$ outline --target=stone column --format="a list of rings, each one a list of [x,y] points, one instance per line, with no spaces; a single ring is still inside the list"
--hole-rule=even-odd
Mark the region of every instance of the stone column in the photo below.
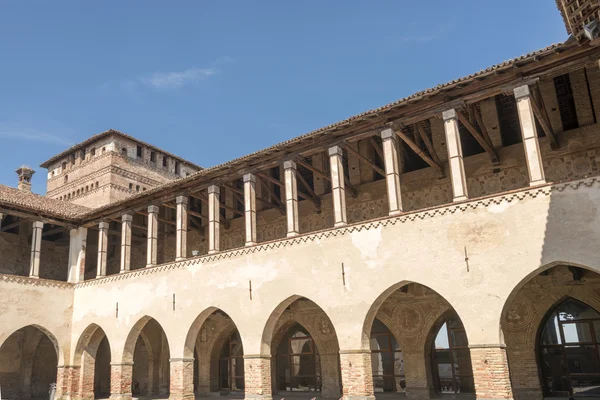
[[[271,356],[253,355],[244,355],[244,367],[245,389],[245,398],[260,399],[268,400],[272,398],[271,361]]]
[[[169,389],[170,393],[169,400],[173,400],[194,399],[194,378],[193,374],[194,370],[194,359],[184,359],[180,358],[178,359],[170,359],[170,387]]]
[[[470,350],[476,396],[479,399],[513,399],[507,358],[504,345],[495,345],[470,345]]]
[[[342,384],[343,391],[342,398],[346,400],[375,400],[374,396],[371,361],[371,354],[370,350],[340,350],[340,360]]]
[[[220,188],[215,185],[211,185],[208,189],[209,223],[208,227],[209,233],[209,243],[208,254],[213,254],[219,251],[220,247],[220,209],[219,200]]]
[[[73,283],[81,282],[84,280],[85,266],[86,243],[87,237],[87,228],[83,227],[70,230],[69,261],[68,282]]]
[[[450,175],[453,192],[453,201],[460,201],[468,199],[468,195],[465,171],[464,166],[457,116],[454,108],[443,112],[443,116],[446,140],[446,145],[448,153],[448,157],[450,168]]]
[[[131,389],[132,381],[133,363],[111,363],[111,380],[110,378],[111,392],[110,399],[115,400],[132,400],[132,394]]]
[[[187,236],[188,214],[187,212],[188,198],[187,196],[177,196],[176,201],[177,206],[176,235],[176,261],[184,260],[187,256]]]
[[[122,219],[121,250],[120,273],[126,272],[130,270],[131,256],[132,225],[133,215],[131,214],[123,214]]]
[[[337,227],[347,225],[345,186],[343,162],[342,163],[343,150],[338,145],[330,148],[329,149],[330,167],[334,216],[334,226]]]
[[[252,174],[245,174],[243,178],[244,184],[244,194],[245,216],[245,245],[250,246],[255,245],[257,241],[256,222],[256,177]]]
[[[159,207],[155,205],[150,205],[148,208],[147,240],[147,263],[146,267],[149,267],[157,265],[157,257],[158,235],[158,219]]]
[[[97,273],[97,278],[100,278],[106,276],[107,266],[108,236],[109,226],[109,222],[99,222],[98,246]]]
[[[536,129],[535,119],[532,108],[531,103],[530,91],[528,85],[524,85],[514,89],[514,93],[516,100],[524,147],[526,160],[530,183],[530,186],[533,186],[546,183],[539,145],[538,137]]]
[[[400,169],[398,155],[397,136],[391,128],[387,128],[381,132],[386,178],[387,192],[388,196],[389,212],[389,216],[398,215],[403,211],[402,205],[400,179]]]
[[[292,237],[299,234],[299,215],[298,206],[297,173],[297,164],[293,161],[285,161],[283,165],[284,167],[285,194],[286,204],[287,230],[287,237]]]
[[[29,277],[34,278],[39,278],[39,272],[41,251],[42,233],[44,222],[36,221],[33,223],[31,253],[30,268]]]

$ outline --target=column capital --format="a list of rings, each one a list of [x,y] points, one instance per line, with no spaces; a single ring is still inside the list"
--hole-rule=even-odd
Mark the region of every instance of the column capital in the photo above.
[[[297,169],[297,163],[291,160],[286,160],[288,161],[284,161],[283,165],[284,169]]]
[[[44,224],[43,222],[39,221],[35,221],[32,223],[33,227],[34,228],[38,228],[42,229]]]
[[[396,134],[392,128],[390,127],[387,128],[381,131],[380,135],[383,140],[390,139],[396,139]]]
[[[108,222],[103,221],[99,223],[99,229],[103,230],[104,229],[109,229],[110,224],[108,223],[110,222]]]
[[[337,155],[342,156],[343,154],[343,150],[340,146],[336,145],[337,146],[333,146],[328,149],[328,154],[329,156],[333,156]]]
[[[212,185],[208,187],[208,193],[211,194],[211,193],[220,194],[220,187],[216,185]]]
[[[455,109],[450,109],[442,112],[442,117],[444,121],[445,122],[457,119],[457,115]]]
[[[189,199],[187,195],[180,195],[176,197],[176,203],[179,204],[188,204]]]
[[[148,207],[148,213],[158,213],[159,211],[159,206],[155,205],[151,205],[149,206]]]
[[[133,219],[133,214],[129,213],[126,213],[122,215],[122,222],[131,222]]]
[[[516,101],[517,100],[531,96],[530,95],[530,90],[528,85],[523,85],[518,87],[517,87],[513,90]]]
[[[251,182],[255,183],[256,181],[256,177],[255,175],[251,173],[248,173],[243,175],[243,182]]]

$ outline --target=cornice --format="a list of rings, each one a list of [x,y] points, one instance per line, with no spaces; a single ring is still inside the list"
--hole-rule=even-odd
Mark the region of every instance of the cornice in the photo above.
[[[553,191],[562,192],[568,189],[576,190],[582,187],[590,187],[600,182],[600,178],[596,177],[556,184],[548,184],[535,187],[518,189],[498,195],[492,195],[441,206],[433,207],[392,217],[384,217],[366,222],[362,222],[338,228],[332,228],[316,232],[309,233],[291,238],[285,238],[248,247],[244,247],[220,252],[215,254],[198,256],[181,261],[170,262],[152,267],[148,267],[124,273],[91,280],[76,284],[76,288],[100,285],[104,283],[125,280],[147,275],[186,268],[193,265],[215,262],[267,251],[274,249],[290,247],[332,237],[348,235],[355,232],[366,231],[382,227],[438,217],[487,207],[500,204],[504,202],[513,203],[533,198],[549,196]]]

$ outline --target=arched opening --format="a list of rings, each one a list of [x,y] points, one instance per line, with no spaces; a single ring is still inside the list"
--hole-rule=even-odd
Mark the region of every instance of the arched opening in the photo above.
[[[222,346],[219,361],[219,389],[222,391],[244,391],[244,372],[243,347],[239,333],[236,329],[227,339]]]
[[[240,334],[235,324],[228,314],[215,308],[211,308],[200,314],[193,324],[186,340],[186,349],[193,349],[194,361],[194,392],[199,395],[206,396],[212,393],[218,393],[227,395],[232,394],[238,396],[243,396],[245,387],[244,374],[244,353]]]
[[[433,382],[437,393],[475,393],[472,366],[466,333],[462,323],[460,319],[456,313],[452,313],[444,320],[442,325],[438,330],[433,341],[431,351],[431,355]]]
[[[298,323],[288,329],[278,347],[276,363],[277,367],[277,390],[290,392],[300,391],[321,391],[321,373],[319,351],[308,331]]]
[[[91,324],[82,334],[77,345],[74,359],[76,364],[80,366],[81,370],[80,375],[80,381],[78,389],[78,393],[81,398],[95,398],[97,399],[110,397],[110,370],[111,354],[109,342],[104,331],[97,324]]]
[[[363,346],[369,345],[371,352],[371,366],[373,377],[373,387],[375,392],[405,393],[410,396],[430,398],[443,393],[474,394],[473,374],[465,331],[455,310],[443,297],[433,290],[421,284],[403,282],[392,286],[376,299],[367,316],[363,328]]]
[[[131,391],[134,397],[147,396],[168,396],[170,387],[170,353],[168,341],[164,331],[160,324],[152,318],[148,317],[144,317],[136,324],[130,333],[125,345],[124,362],[133,362]]]
[[[600,396],[600,374],[598,356],[598,338],[600,334],[600,322],[597,318],[600,307],[600,274],[585,267],[561,262],[556,262],[542,267],[522,280],[510,295],[504,307],[501,319],[501,325],[505,340],[514,398],[518,400],[548,396],[567,397]]]
[[[34,399],[48,398],[50,384],[56,383],[58,362],[58,347],[55,338],[42,328],[35,326],[28,326],[18,330],[7,338],[0,348],[0,385],[2,398],[17,399],[25,398]]]
[[[269,319],[263,335],[263,343],[271,354],[272,388],[273,394],[279,393],[285,397],[284,392],[320,392],[322,397],[335,397],[341,395],[341,379],[339,355],[339,345],[334,327],[327,315],[318,305],[308,299],[297,296],[293,296],[278,306]]]
[[[541,327],[538,347],[538,351],[542,372],[542,378],[545,392],[551,396],[600,396],[600,314],[590,306],[572,298],[568,298],[557,305],[550,311]]]
[[[402,351],[396,339],[393,334],[387,326],[377,319],[375,319],[371,331],[370,339],[371,359],[373,378],[373,386],[376,392],[391,392],[395,393],[404,391],[406,387],[404,371],[404,363]]]

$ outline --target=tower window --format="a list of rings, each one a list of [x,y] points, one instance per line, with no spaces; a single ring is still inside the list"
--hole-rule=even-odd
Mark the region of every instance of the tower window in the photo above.
[[[142,157],[142,147],[138,145],[136,149],[137,149],[137,157],[140,158]]]
[[[579,127],[575,105],[573,92],[570,80],[569,74],[564,74],[554,78],[554,83],[560,116],[564,132],[565,131],[575,129]]]
[[[64,183],[67,183],[68,181],[68,175],[65,175],[64,178]]]
[[[62,169],[63,171],[66,170],[67,166],[67,162],[63,162],[62,165]]]
[[[80,156],[80,157],[82,161],[85,160],[86,152],[86,151],[84,148],[82,151],[81,149]]]
[[[175,164],[175,174],[178,175],[180,174],[180,165],[178,161],[176,161]]]
[[[167,165],[167,157],[165,156],[163,156],[162,163],[163,167],[165,167],[166,169]]]
[[[140,192],[138,191],[140,191],[140,186],[138,185],[136,185],[136,191]]]
[[[97,149],[93,148],[90,150],[90,154],[93,156],[95,156],[96,152],[96,150]]]
[[[156,154],[153,150],[150,154],[150,161],[155,163],[156,161]]]
[[[133,190],[133,184],[131,183],[129,183],[129,189],[132,190]]]
[[[123,147],[125,148],[122,148],[122,155],[127,156],[128,154],[127,148]]]

